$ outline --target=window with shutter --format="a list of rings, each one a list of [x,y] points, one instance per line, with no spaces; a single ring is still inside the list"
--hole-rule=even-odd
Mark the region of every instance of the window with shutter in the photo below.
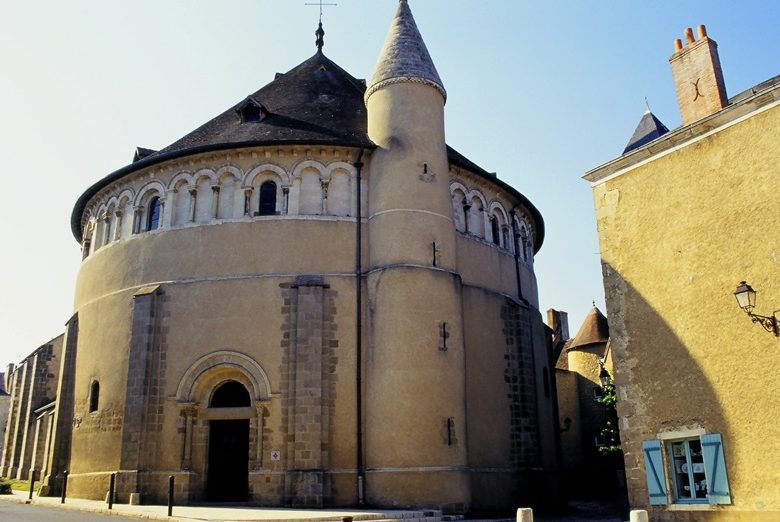
[[[724,453],[720,434],[707,434],[700,437],[704,463],[704,471],[710,488],[707,496],[710,504],[730,504],[731,501],[725,463]]]
[[[702,434],[695,437],[677,438],[664,441],[656,440],[643,441],[643,448],[648,487],[649,501],[650,505],[662,505],[670,502],[666,486],[666,472],[668,472],[671,491],[671,501],[677,504],[731,504],[721,434]],[[666,450],[666,459],[663,450],[664,445]]]
[[[664,466],[660,440],[647,440],[643,442],[643,449],[649,499],[650,505],[663,505],[668,503],[668,497],[665,483]]]

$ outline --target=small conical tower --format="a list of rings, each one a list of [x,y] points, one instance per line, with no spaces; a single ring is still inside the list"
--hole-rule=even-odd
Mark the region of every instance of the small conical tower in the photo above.
[[[465,367],[460,276],[456,273],[455,238],[449,190],[449,167],[444,136],[445,91],[406,1],[401,0],[366,94],[368,134],[377,147],[372,154],[369,171],[367,296],[369,305],[365,370],[365,433],[366,497],[369,504],[386,506],[435,505],[449,511],[467,511],[470,501],[469,479],[466,472]]]
[[[629,141],[624,149],[623,155],[650,142],[669,132],[668,128],[652,113],[647,102],[645,111]]]

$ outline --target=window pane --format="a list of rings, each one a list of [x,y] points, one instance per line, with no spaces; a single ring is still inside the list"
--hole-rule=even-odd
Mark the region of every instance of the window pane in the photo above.
[[[147,230],[155,230],[159,227],[160,211],[160,202],[159,197],[155,197],[150,200],[148,211],[148,215]]]
[[[707,500],[707,484],[704,472],[704,465],[701,444],[697,438],[670,443],[670,448],[673,471],[674,489],[676,499],[683,501],[699,502]]]

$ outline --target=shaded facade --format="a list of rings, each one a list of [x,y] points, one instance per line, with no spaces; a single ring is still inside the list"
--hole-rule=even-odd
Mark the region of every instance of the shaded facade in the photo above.
[[[748,280],[759,292],[759,307],[768,311],[776,309],[780,296],[777,274],[777,206],[773,193],[780,156],[780,81],[776,77],[728,99],[715,43],[700,25],[697,38],[689,28],[684,43],[678,40],[670,60],[684,126],[670,131],[587,173],[594,195],[619,402],[618,407],[631,506],[648,509],[652,520],[777,520],[780,515],[780,497],[776,485],[780,461],[776,450],[780,432],[775,418],[780,404],[774,389],[778,380],[778,337],[751,323],[736,303],[733,293],[740,280]]]
[[[575,337],[566,341],[558,356],[555,369],[558,403],[561,454],[560,469],[564,489],[570,498],[615,498],[619,479],[614,456],[602,453],[600,449],[608,443],[602,433],[610,417],[610,410],[599,401],[604,395],[603,378],[614,373],[612,359],[609,347],[609,327],[607,319],[594,305],[580,327]],[[550,309],[548,316],[552,313],[560,313]]]
[[[105,497],[110,473],[117,472],[117,501],[163,502],[168,476],[175,475],[178,502],[243,501],[270,506],[333,506],[434,507],[450,512],[509,508],[555,496],[556,438],[548,336],[539,311],[533,260],[544,239],[544,222],[538,210],[519,192],[447,146],[444,140],[445,88],[426,49],[406,1],[401,1],[371,81],[357,80],[324,55],[318,34],[318,53],[160,152],[138,148],[133,163],[92,185],[76,203],[71,225],[84,257],[77,283],[74,313],[65,332],[45,489],[56,494],[67,468],[69,495],[98,499]]]

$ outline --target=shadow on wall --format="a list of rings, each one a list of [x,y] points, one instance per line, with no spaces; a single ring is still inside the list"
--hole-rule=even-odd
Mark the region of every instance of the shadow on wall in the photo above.
[[[649,503],[643,440],[657,439],[665,434],[701,429],[708,433],[721,433],[726,453],[736,442],[730,436],[727,422],[712,384],[705,375],[698,361],[699,358],[717,357],[721,346],[707,331],[710,321],[694,316],[700,313],[670,295],[668,301],[662,301],[666,316],[677,319],[679,329],[689,326],[708,336],[707,342],[693,342],[689,347],[643,295],[607,263],[602,263],[612,346],[616,372],[614,379],[618,392],[618,412],[620,419],[620,433],[624,454],[629,501],[632,507],[645,507]],[[663,459],[668,491],[673,487],[668,455]],[[696,331],[683,331],[686,337],[698,339]]]

